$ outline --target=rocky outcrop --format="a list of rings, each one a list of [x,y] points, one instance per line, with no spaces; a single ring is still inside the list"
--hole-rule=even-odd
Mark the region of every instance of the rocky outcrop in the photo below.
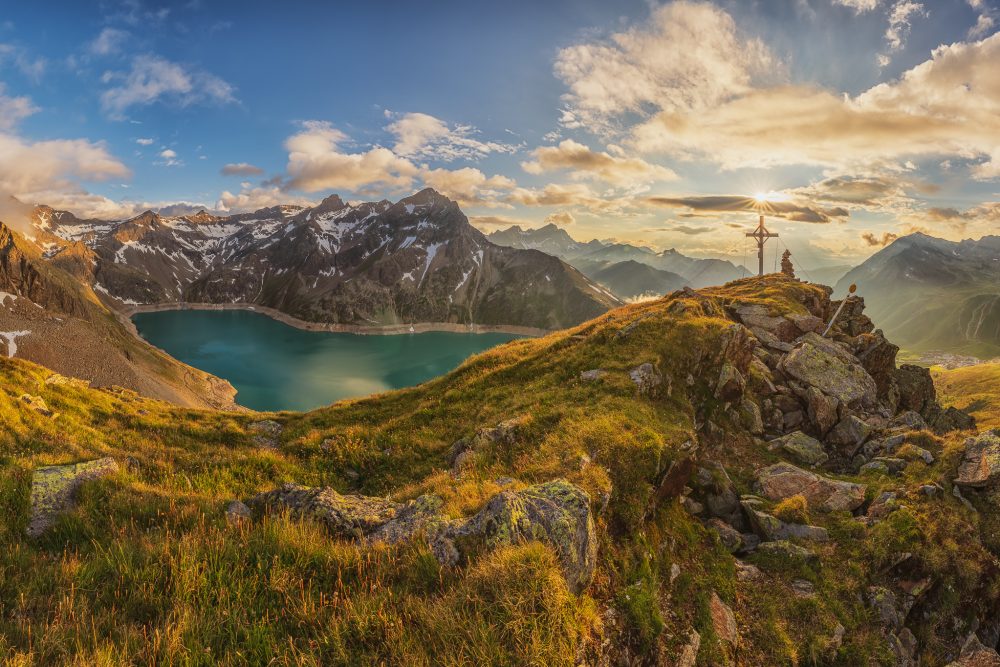
[[[781,367],[788,375],[836,399],[843,405],[871,408],[875,405],[877,388],[873,379],[849,351],[836,342],[822,338],[818,334],[808,333],[803,336],[798,346],[784,358]]]
[[[771,450],[778,450],[794,459],[800,463],[811,466],[821,465],[827,461],[829,457],[819,441],[799,431],[772,440],[769,446]]]
[[[314,488],[291,484],[254,496],[245,503],[258,515],[279,510],[319,521],[335,536],[374,542],[396,543],[422,535],[427,539],[435,556],[444,564],[454,565],[462,558],[484,545],[489,548],[536,540],[547,544],[557,553],[569,589],[577,594],[590,584],[596,564],[597,543],[589,496],[579,488],[563,480],[556,480],[514,491],[504,491],[492,497],[477,514],[466,520],[449,520],[441,512],[442,499],[432,495],[425,495],[406,503],[398,503],[382,498],[341,494],[330,488]]]
[[[35,470],[32,482],[30,517],[26,532],[29,537],[39,537],[50,528],[61,513],[71,510],[74,505],[75,495],[80,486],[87,481],[104,478],[119,471],[119,466],[115,459],[109,457],[75,464],[42,467]]]
[[[861,505],[864,501],[865,486],[858,484],[828,478],[802,469],[788,463],[778,463],[759,471],[757,480],[762,494],[771,500],[779,501],[800,494],[804,496],[810,508],[825,511],[852,511]]]
[[[962,648],[960,656],[956,661],[950,663],[945,667],[1000,667],[1000,655],[995,649],[984,646],[974,632],[967,640]]]

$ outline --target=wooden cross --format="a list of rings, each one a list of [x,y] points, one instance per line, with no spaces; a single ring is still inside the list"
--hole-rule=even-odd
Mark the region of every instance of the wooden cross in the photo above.
[[[769,232],[764,225],[764,216],[760,213],[759,223],[758,227],[752,232],[746,233],[746,236],[756,239],[758,249],[759,271],[761,277],[764,273],[764,246],[768,238],[778,237],[780,234]]]

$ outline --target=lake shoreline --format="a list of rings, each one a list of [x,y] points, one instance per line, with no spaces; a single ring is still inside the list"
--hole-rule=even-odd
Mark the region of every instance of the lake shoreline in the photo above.
[[[549,334],[551,330],[530,327],[480,324],[470,326],[456,323],[421,323],[390,325],[353,325],[310,322],[296,318],[276,309],[255,304],[238,303],[228,304],[170,302],[171,303],[131,305],[116,309],[129,324],[134,334],[138,335],[131,318],[137,314],[144,313],[189,310],[212,311],[247,311],[259,313],[287,325],[301,330],[364,335],[395,335],[413,333],[441,332],[460,333],[499,333],[530,337],[539,337]]]

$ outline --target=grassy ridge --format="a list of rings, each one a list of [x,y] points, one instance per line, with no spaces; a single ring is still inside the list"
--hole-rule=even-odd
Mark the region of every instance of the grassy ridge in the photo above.
[[[181,409],[137,395],[43,384],[50,372],[23,361],[0,359],[0,511],[10,520],[0,523],[0,652],[9,664],[360,664],[589,664],[606,655],[630,656],[648,664],[671,664],[693,628],[702,635],[699,664],[890,664],[891,657],[863,595],[900,553],[910,552],[918,570],[935,571],[934,614],[920,626],[919,638],[931,648],[928,665],[951,649],[952,617],[970,617],[993,602],[997,586],[973,516],[948,494],[936,499],[914,496],[892,519],[868,528],[846,513],[809,517],[835,536],[829,544],[809,544],[820,556],[817,566],[753,556],[763,579],[744,582],[716,536],[675,502],[653,508],[654,483],[671,462],[686,455],[698,421],[711,420],[728,435],[697,455],[724,464],[742,493],[751,492],[754,468],[777,460],[762,442],[751,439],[712,394],[720,338],[732,322],[680,292],[662,300],[622,308],[574,329],[537,339],[516,341],[472,358],[453,373],[419,387],[344,403],[305,414],[255,415]],[[455,568],[443,568],[420,541],[391,547],[333,540],[314,523],[277,516],[231,527],[223,517],[226,502],[290,481],[404,500],[428,492],[439,494],[452,517],[469,515],[500,489],[499,478],[514,477],[513,489],[561,476],[587,490],[595,507],[600,548],[596,580],[582,596],[569,594],[552,551],[536,543],[484,553]],[[24,538],[33,468],[110,455],[129,465],[109,480],[83,486],[79,506],[37,543]],[[752,299],[781,311],[800,311],[813,286],[770,277],[703,292],[713,300]],[[911,436],[939,456],[933,467],[914,462],[902,478],[867,478],[872,498],[883,488],[915,489],[925,482],[950,480],[957,462],[957,445],[920,433]],[[477,450],[471,469],[458,478],[448,469],[448,448],[459,438],[512,417],[524,420],[516,443]],[[713,591],[734,609],[743,639],[736,648],[718,642],[709,611]],[[657,364],[672,389],[652,398],[638,397],[627,371],[644,362]],[[252,421],[269,416],[285,424],[280,450],[261,449],[253,442]],[[22,393],[41,395],[58,417],[43,417],[18,400]],[[579,373],[597,367],[610,372],[601,383],[582,382]],[[814,596],[796,596],[790,586],[796,578],[812,583]],[[831,641],[839,624],[847,630],[840,647]]]
[[[968,412],[976,417],[978,425],[983,429],[1000,427],[1000,364],[981,364],[949,370],[937,367],[931,369],[942,405],[952,405]]]

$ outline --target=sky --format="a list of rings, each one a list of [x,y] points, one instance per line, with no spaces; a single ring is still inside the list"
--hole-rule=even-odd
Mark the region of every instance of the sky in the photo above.
[[[311,203],[335,192],[348,200],[397,199],[429,186],[458,201],[480,229],[557,224],[579,240],[614,239],[701,256],[753,256],[745,236],[762,208],[777,243],[811,266],[856,263],[900,235],[920,231],[951,239],[976,238],[1000,228],[1000,11],[994,0],[735,0],[662,2],[585,0],[294,2],[79,0],[9,3],[0,11],[0,194],[69,210],[83,217],[124,218],[150,208],[170,215],[197,211],[244,212],[279,203]]]

